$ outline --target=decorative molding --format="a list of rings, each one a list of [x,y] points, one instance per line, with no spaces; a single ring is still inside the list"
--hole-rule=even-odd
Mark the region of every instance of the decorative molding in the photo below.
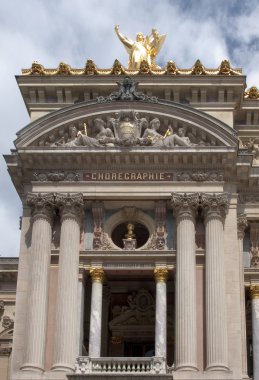
[[[245,230],[248,226],[248,224],[246,214],[239,214],[237,217],[237,227],[238,237],[239,239],[243,239],[244,238],[244,234]]]
[[[250,248],[251,266],[253,268],[259,268],[259,222],[251,222],[249,223],[250,227]]]
[[[95,250],[99,250],[103,248],[103,228],[104,212],[103,203],[101,202],[94,202],[92,206],[93,219],[94,223],[93,238],[93,249]]]
[[[104,271],[102,267],[91,267],[89,272],[91,277],[93,283],[94,282],[103,283],[104,281],[105,275]]]
[[[238,196],[238,200],[240,204],[253,203],[259,203],[259,196],[258,191],[257,193],[247,194],[239,194]]]
[[[22,69],[22,75],[76,75],[126,75],[137,75],[141,73],[143,74],[143,70],[147,71],[146,65],[139,68],[139,70],[130,70],[126,68],[116,59],[112,67],[107,69],[99,69],[92,59],[88,59],[84,68],[71,68],[68,64],[61,62],[58,67],[49,69],[44,67],[44,66],[36,61],[32,63],[31,68],[27,69]],[[154,75],[161,75],[165,74],[170,75],[199,75],[200,71],[204,75],[223,75],[227,76],[232,75],[242,75],[242,70],[238,68],[234,69],[231,66],[228,60],[223,60],[218,68],[214,69],[205,68],[198,59],[192,68],[185,69],[176,67],[175,61],[169,60],[164,68],[153,68],[147,73]]]
[[[79,181],[80,177],[79,173],[75,172],[67,171],[51,171],[49,172],[34,172],[33,174],[33,178],[35,181],[44,182],[53,181],[51,182],[69,181],[67,182]]]
[[[177,174],[177,181],[191,181],[202,182],[206,181],[210,182],[223,181],[224,177],[223,176],[223,172],[219,171],[205,171],[200,170],[196,171],[184,171]]]
[[[117,92],[113,92],[107,97],[105,97],[101,96],[97,98],[97,102],[100,103],[105,103],[115,101],[145,101],[153,103],[157,103],[158,102],[158,98],[154,96],[148,96],[146,95],[142,92],[137,92],[137,90],[138,82],[134,82],[131,77],[127,76],[125,76],[123,80],[123,82],[116,82],[119,87],[119,91]]]

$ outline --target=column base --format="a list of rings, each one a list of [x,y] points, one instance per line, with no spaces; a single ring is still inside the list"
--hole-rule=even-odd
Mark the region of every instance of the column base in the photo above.
[[[197,367],[193,365],[189,364],[182,364],[184,365],[180,365],[176,366],[174,370],[177,371],[191,371],[195,372],[199,371]]]
[[[74,365],[72,366],[66,363],[57,363],[52,366],[51,371],[55,371],[70,372],[74,372],[75,368]]]
[[[216,365],[211,365],[206,367],[205,371],[220,371],[229,372],[230,370],[227,366],[223,365],[222,365],[214,364]]]
[[[39,365],[34,364],[30,363],[26,363],[22,365],[20,369],[22,371],[31,371],[40,373],[44,372],[44,368]]]

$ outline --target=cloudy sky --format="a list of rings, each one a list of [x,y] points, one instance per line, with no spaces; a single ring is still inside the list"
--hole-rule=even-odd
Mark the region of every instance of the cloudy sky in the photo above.
[[[84,67],[86,60],[92,58],[99,68],[110,68],[116,58],[127,66],[127,54],[115,34],[114,25],[119,23],[121,32],[132,39],[139,30],[148,35],[153,27],[157,28],[160,34],[167,33],[167,38],[159,56],[159,63],[163,66],[169,59],[173,59],[180,68],[190,68],[198,57],[207,68],[216,68],[224,58],[229,59],[233,67],[242,67],[247,77],[248,87],[255,85],[259,86],[259,72],[258,68],[259,56],[259,0],[98,0],[12,0],[4,1],[0,1],[0,84],[1,100],[0,105],[1,135],[0,142],[2,155],[8,153],[12,147],[16,132],[30,122],[29,118],[15,80],[15,75],[20,74],[22,68],[29,68],[35,59],[47,68],[57,67],[61,60],[75,67]],[[1,256],[18,256],[19,248],[19,217],[22,213],[20,201],[9,178],[2,156],[0,162],[1,177],[0,186],[0,220]]]

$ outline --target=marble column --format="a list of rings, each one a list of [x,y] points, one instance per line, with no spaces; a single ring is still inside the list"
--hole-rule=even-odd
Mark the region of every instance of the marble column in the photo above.
[[[156,311],[155,316],[156,314],[155,327],[155,356],[160,357],[167,358],[167,287],[166,283],[168,275],[168,269],[165,267],[156,267],[154,270],[154,275],[156,283]]]
[[[67,371],[74,370],[74,366],[75,360],[78,355],[78,341],[77,337],[78,323],[78,285],[80,238],[80,227],[83,209],[83,198],[82,194],[57,194],[56,198],[56,202],[60,209],[61,223],[60,249],[59,258],[58,284],[57,295],[56,324],[54,352],[54,360],[52,370]]]
[[[199,205],[199,195],[196,193],[185,194],[173,193],[171,203],[176,217],[177,229],[177,241],[176,270],[176,285],[175,323],[175,370],[182,370],[197,371],[197,340],[196,285],[196,271],[195,248],[195,221],[196,211]]]
[[[27,202],[32,208],[32,228],[31,251],[30,274],[30,292],[28,300],[27,325],[27,333],[25,347],[25,354],[24,363],[21,369],[25,370],[44,371],[46,334],[48,303],[48,291],[50,263],[53,213],[53,208],[54,198],[53,194],[36,194],[30,193],[27,197]]]
[[[245,229],[246,229],[248,225],[246,215],[240,213],[237,218],[237,230],[238,234],[239,252],[239,265],[240,287],[240,296],[241,318],[241,322],[242,344],[242,365],[243,377],[246,378],[248,377],[247,372],[247,349],[246,328],[246,324],[245,301],[245,290],[244,279],[243,248],[243,242],[245,233]]]
[[[259,380],[259,285],[251,285],[250,290],[251,297],[252,301],[252,329],[253,349],[253,380]]]
[[[218,194],[204,194],[201,195],[201,204],[204,210],[205,220],[206,250],[205,256],[206,274],[206,351],[206,370],[228,370],[227,347],[227,326],[226,313],[225,290],[224,250],[224,220],[229,201],[228,194],[224,193]]]
[[[102,267],[92,267],[90,270],[90,275],[92,279],[92,284],[91,307],[90,322],[89,345],[89,357],[93,357],[95,358],[100,357],[101,353],[101,333],[102,311],[102,302],[103,290],[104,272]]]

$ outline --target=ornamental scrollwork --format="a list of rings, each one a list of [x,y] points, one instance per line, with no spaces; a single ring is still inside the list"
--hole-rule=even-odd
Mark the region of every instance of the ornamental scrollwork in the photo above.
[[[56,171],[52,171],[50,172],[34,172],[33,175],[33,180],[40,182],[46,182],[50,181],[55,182],[66,181],[70,182],[71,181],[77,181],[81,178],[80,177],[79,173],[75,172]]]

